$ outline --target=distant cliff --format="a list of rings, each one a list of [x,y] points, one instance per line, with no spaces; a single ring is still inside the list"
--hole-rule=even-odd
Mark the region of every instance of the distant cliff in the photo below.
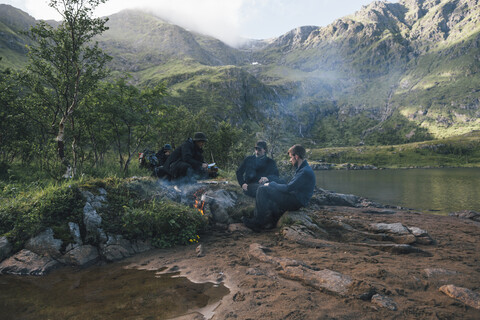
[[[242,48],[233,48],[211,37],[192,32],[145,12],[129,10],[109,16],[109,28],[99,40],[101,47],[113,57],[111,67],[113,77],[120,72],[128,72],[139,85],[147,85],[164,80],[172,92],[167,103],[182,105],[195,110],[208,109],[220,119],[251,128],[257,128],[276,115],[280,120],[282,134],[302,137],[318,145],[392,144],[458,135],[480,129],[480,9],[478,0],[402,0],[397,3],[379,1],[373,2],[354,14],[342,18],[325,27],[307,26],[299,27],[275,39],[248,42]],[[0,5],[0,52],[3,66],[24,66],[26,61],[24,44],[29,40],[18,32],[36,21],[19,10],[6,5]]]

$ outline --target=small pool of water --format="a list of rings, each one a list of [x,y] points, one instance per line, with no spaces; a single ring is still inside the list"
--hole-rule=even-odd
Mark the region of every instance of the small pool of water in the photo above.
[[[57,270],[48,275],[40,277],[24,276],[0,275],[0,318],[4,320],[11,319],[145,319],[169,319],[204,309],[210,305],[216,305],[230,290],[222,284],[206,283],[193,283],[184,277],[180,277],[176,274],[158,274],[154,271],[127,269],[117,263],[103,266],[93,267],[82,270],[76,270],[68,268]]]

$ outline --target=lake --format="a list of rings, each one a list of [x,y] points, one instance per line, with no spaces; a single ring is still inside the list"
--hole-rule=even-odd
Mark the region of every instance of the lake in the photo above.
[[[466,210],[480,211],[480,168],[441,168],[439,169],[404,169],[372,170],[325,170],[315,171],[317,179],[317,187],[339,193],[358,195],[383,204],[405,207],[421,211],[445,215],[451,212]]]

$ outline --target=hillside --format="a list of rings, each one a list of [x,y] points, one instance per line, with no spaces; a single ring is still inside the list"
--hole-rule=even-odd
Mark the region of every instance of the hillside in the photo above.
[[[311,146],[331,146],[369,144],[398,144],[461,135],[480,128],[480,8],[477,0],[402,0],[397,3],[375,1],[353,14],[342,18],[325,27],[309,26],[299,27],[275,39],[250,42],[240,48],[232,48],[216,39],[187,30],[148,13],[132,10],[123,11],[109,17],[109,29],[98,39],[102,48],[113,57],[111,64],[112,76],[128,71],[134,81],[141,85],[150,85],[162,81],[166,82],[172,94],[166,102],[196,110],[204,109],[215,114],[219,120],[225,120],[255,131],[274,113],[279,119],[278,130],[285,136],[300,137]],[[5,32],[1,34],[3,65],[24,66],[25,56],[21,50],[3,49],[5,41],[21,43],[22,39],[17,28],[11,28],[11,38]],[[20,15],[21,11],[17,10],[17,16],[12,20],[24,25],[35,23]],[[6,15],[0,15],[0,23],[6,24]]]
[[[28,38],[20,32],[28,30],[31,26],[35,24],[36,20],[24,12],[9,5],[4,4],[0,4],[0,56],[2,59],[0,62],[0,66],[14,68],[20,66],[24,66],[27,62],[27,57],[26,55],[28,51],[26,45],[30,43]]]

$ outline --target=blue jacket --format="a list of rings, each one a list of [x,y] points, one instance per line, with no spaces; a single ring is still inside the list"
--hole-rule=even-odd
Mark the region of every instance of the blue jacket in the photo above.
[[[293,178],[286,184],[281,184],[274,182],[270,182],[269,185],[278,190],[284,192],[294,194],[297,199],[302,205],[302,206],[306,206],[313,194],[316,182],[316,178],[314,173],[312,169],[306,160],[304,160],[301,166],[297,169]]]

